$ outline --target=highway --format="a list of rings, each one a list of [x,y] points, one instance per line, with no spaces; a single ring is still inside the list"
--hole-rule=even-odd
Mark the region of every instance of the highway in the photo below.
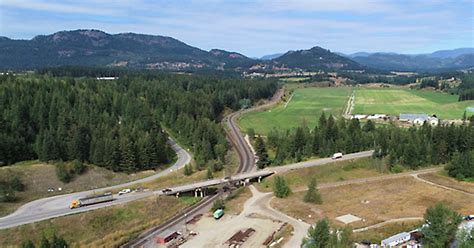
[[[169,143],[174,151],[176,152],[178,159],[172,166],[167,169],[148,177],[122,184],[91,190],[44,198],[30,202],[22,206],[15,212],[7,216],[0,218],[0,229],[2,229],[52,218],[76,213],[88,211],[99,208],[113,205],[120,204],[152,195],[152,192],[135,193],[121,196],[114,195],[115,201],[69,210],[69,205],[73,200],[93,194],[96,192],[104,192],[129,187],[138,183],[142,183],[157,179],[183,167],[190,162],[191,158],[190,154],[188,153],[174,141],[169,138]]]

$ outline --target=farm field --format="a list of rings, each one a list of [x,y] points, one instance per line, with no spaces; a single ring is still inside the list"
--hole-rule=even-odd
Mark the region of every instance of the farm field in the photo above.
[[[293,96],[286,107],[284,102],[275,107],[268,110],[248,113],[240,117],[240,126],[244,132],[249,128],[253,128],[257,134],[264,135],[274,128],[282,130],[291,129],[298,127],[305,123],[311,128],[315,126],[323,110],[327,115],[331,114],[339,116],[342,112],[345,104],[351,92],[351,88],[299,88],[294,90]]]
[[[444,93],[428,91],[403,89],[362,89],[364,88],[355,90],[355,105],[353,114],[386,114],[398,116],[401,113],[425,113],[429,115],[435,114],[442,119],[461,119],[465,108],[470,106],[474,106],[474,101],[468,101],[458,102],[458,96]]]

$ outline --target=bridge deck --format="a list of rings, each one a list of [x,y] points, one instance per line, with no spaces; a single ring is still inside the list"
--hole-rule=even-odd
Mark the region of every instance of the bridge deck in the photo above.
[[[241,181],[249,179],[255,179],[261,177],[265,177],[273,174],[273,171],[261,170],[263,171],[258,171],[254,172],[244,173],[233,176],[229,179],[225,179],[221,178],[217,179],[212,179],[191,184],[179,186],[171,187],[154,192],[157,194],[174,194],[178,193],[194,191],[194,190],[202,188],[206,188],[218,185],[227,183],[230,181]]]

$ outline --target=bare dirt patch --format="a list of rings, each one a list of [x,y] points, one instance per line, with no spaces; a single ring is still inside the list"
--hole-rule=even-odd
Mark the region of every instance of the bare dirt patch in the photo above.
[[[196,226],[189,226],[190,229],[198,233],[198,235],[183,244],[182,247],[188,247],[192,248],[197,247],[229,247],[226,241],[239,231],[249,228],[252,228],[256,231],[243,243],[241,247],[266,247],[262,244],[268,236],[269,236],[282,225],[282,223],[268,218],[253,214],[246,216],[241,215],[237,216],[228,214],[223,216],[220,220],[216,220],[211,217],[207,216],[200,220]],[[216,230],[219,230],[219,235],[216,235]]]

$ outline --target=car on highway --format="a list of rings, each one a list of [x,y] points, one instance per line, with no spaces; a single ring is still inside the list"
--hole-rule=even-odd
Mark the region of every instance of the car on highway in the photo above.
[[[332,159],[337,159],[342,158],[342,153],[334,153],[332,157]]]
[[[119,196],[125,194],[131,193],[131,189],[127,188],[129,189],[123,189],[120,191],[118,193]]]
[[[162,189],[162,193],[168,193],[173,191],[169,188],[164,188],[166,189]]]

